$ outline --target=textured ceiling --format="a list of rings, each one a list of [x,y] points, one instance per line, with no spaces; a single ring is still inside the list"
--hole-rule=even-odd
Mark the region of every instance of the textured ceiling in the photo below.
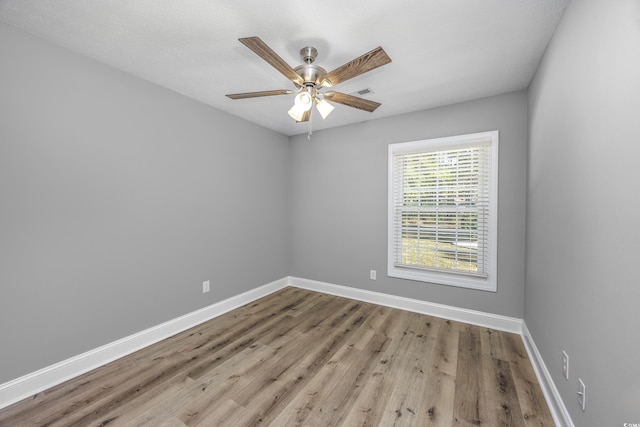
[[[367,87],[374,92],[364,97],[383,103],[373,114],[340,105],[324,122],[317,113],[312,119],[313,130],[318,130],[519,90],[527,87],[568,0],[349,0],[330,0],[317,4],[296,0],[263,1],[259,0],[0,0],[0,20],[115,67],[286,135],[307,133],[307,124],[297,124],[286,113],[293,103],[293,95],[237,100],[229,100],[224,94],[278,89],[294,89],[293,84],[236,39],[257,35],[293,67],[301,64],[299,49],[310,44],[320,52],[315,63],[329,71],[378,46],[382,46],[391,58],[391,63],[336,86],[335,90],[348,94]]]

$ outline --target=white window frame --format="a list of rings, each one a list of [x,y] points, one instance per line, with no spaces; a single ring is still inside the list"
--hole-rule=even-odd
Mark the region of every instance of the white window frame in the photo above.
[[[388,276],[445,285],[497,292],[497,239],[498,231],[497,227],[498,207],[498,153],[499,131],[492,131],[401,143],[388,144]],[[431,270],[396,265],[395,229],[394,186],[394,156],[412,153],[444,151],[484,144],[490,143],[489,178],[489,235],[487,240],[488,250],[488,258],[486,276],[482,276],[437,270]]]

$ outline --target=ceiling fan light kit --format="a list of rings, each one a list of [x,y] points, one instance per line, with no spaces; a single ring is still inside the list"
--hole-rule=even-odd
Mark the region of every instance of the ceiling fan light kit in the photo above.
[[[316,97],[316,108],[320,114],[324,121],[324,119],[336,108],[328,102],[323,99],[318,99],[318,97]]]
[[[306,91],[302,91],[294,98],[294,105],[304,111],[308,111],[312,107],[313,99],[314,95]]]
[[[306,122],[310,121],[312,105],[315,105],[323,120],[336,108],[329,101],[366,111],[372,112],[382,104],[333,90],[323,93],[319,93],[322,89],[331,87],[391,62],[391,60],[383,49],[379,47],[327,73],[325,69],[313,63],[318,53],[314,47],[308,46],[301,49],[300,55],[304,63],[294,69],[290,66],[265,43],[258,36],[238,39],[246,46],[294,83],[297,89],[293,107],[288,112],[291,117],[298,122]],[[257,92],[231,94],[225,95],[233,100],[258,97],[291,94],[291,90],[282,89]],[[309,125],[309,138],[312,131]]]

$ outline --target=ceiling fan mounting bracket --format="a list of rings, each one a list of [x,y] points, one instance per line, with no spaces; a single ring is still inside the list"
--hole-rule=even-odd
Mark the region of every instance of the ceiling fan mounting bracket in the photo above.
[[[313,63],[316,58],[318,54],[317,50],[313,47],[309,46],[306,46],[300,50],[300,55],[302,59],[305,63],[309,64]]]

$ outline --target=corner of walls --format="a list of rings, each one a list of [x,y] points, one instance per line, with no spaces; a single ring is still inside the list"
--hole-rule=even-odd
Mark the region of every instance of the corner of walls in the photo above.
[[[522,317],[524,304],[524,290],[527,120],[527,94],[525,90],[496,96],[315,132],[311,141],[303,140],[301,136],[292,138],[291,153],[290,215],[291,219],[291,275],[332,283],[347,283],[359,289],[396,295],[514,317]],[[388,144],[393,143],[478,132],[500,130],[500,161],[498,209],[498,293],[486,292],[387,277],[387,164]],[[369,280],[369,270],[377,270],[377,280]]]

